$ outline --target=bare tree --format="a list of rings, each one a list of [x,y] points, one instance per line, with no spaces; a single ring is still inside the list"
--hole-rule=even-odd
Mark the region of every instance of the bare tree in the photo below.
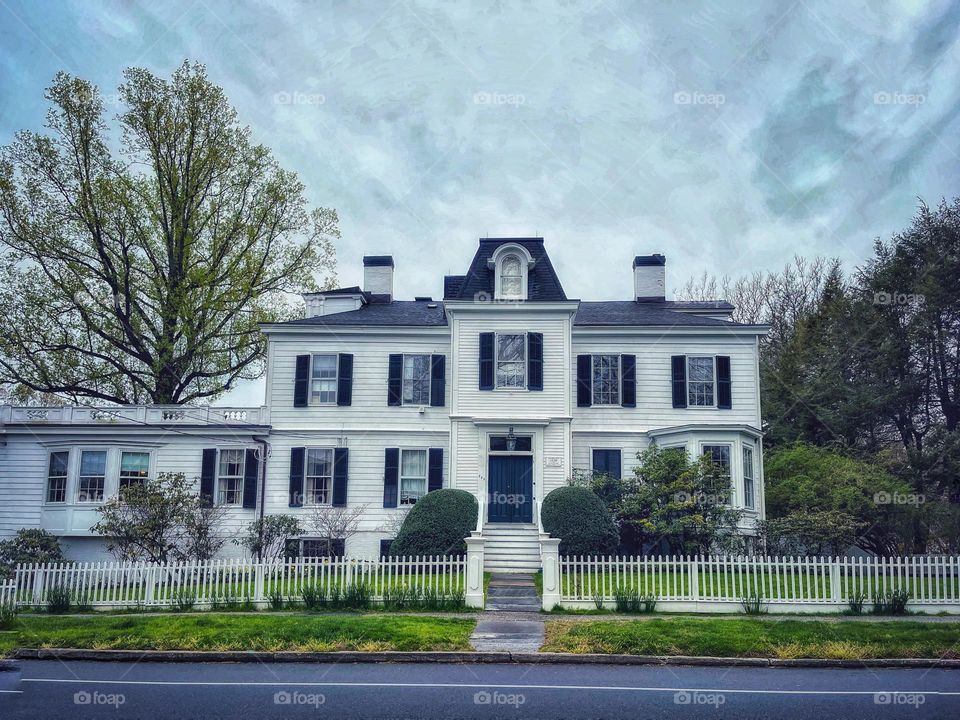
[[[319,538],[328,542],[327,552],[331,554],[333,547],[333,541],[340,540],[345,541],[358,532],[361,519],[369,507],[365,504],[353,508],[333,506],[315,506],[311,510],[306,523],[308,528]]]

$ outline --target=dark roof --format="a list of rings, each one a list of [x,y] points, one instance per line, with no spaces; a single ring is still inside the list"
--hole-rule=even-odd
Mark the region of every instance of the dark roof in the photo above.
[[[363,263],[364,267],[394,267],[394,261],[392,256],[388,255],[373,255],[369,256],[363,256]]]
[[[639,266],[665,266],[665,257],[661,254],[652,254],[654,255],[637,256],[635,257],[632,265],[634,269]]]
[[[495,270],[488,267],[488,262],[498,247],[505,244],[514,244],[524,247],[530,254],[535,262],[528,275],[528,301],[562,301],[567,299],[560,282],[545,249],[543,238],[485,238],[480,240],[479,246],[466,276],[446,276],[444,300],[473,300],[479,297],[494,297]]]
[[[447,326],[447,321],[442,303],[422,301],[395,301],[388,303],[363,305],[361,309],[289,321],[284,325],[299,325],[316,327],[353,325],[380,326]]]
[[[678,311],[682,307],[693,307],[690,303],[666,301],[662,302],[607,301],[603,302],[581,302],[574,323],[578,326],[737,326],[731,322]],[[703,303],[713,308],[715,303]]]
[[[364,294],[363,290],[358,286],[352,286],[350,287],[319,291],[311,294],[318,295],[335,295]]]

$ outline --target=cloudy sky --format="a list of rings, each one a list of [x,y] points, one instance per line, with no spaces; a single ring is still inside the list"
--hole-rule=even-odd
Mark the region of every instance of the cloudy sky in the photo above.
[[[304,180],[312,203],[338,209],[343,236],[338,248],[340,279],[343,285],[359,284],[364,253],[391,253],[397,261],[397,295],[442,294],[442,274],[465,272],[479,236],[543,235],[569,297],[609,299],[630,297],[630,259],[637,253],[664,252],[671,288],[703,270],[730,275],[780,266],[794,254],[837,256],[850,268],[868,256],[872,241],[907,225],[920,196],[930,202],[957,194],[960,173],[960,3],[954,2],[646,2],[364,2],[121,2],[0,0],[0,144],[20,128],[40,128],[45,110],[42,91],[59,69],[90,79],[111,95],[125,67],[137,64],[167,76],[185,58],[202,61],[260,140]]]

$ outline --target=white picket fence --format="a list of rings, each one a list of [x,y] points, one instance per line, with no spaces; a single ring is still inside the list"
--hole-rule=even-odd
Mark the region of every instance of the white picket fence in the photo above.
[[[395,594],[401,589],[421,595],[429,593],[449,598],[465,590],[466,559],[461,557],[430,556],[367,559],[319,558],[271,563],[240,559],[164,563],[116,562],[31,564],[19,566],[6,592],[7,598],[20,607],[44,607],[55,588],[69,591],[74,606],[103,609],[170,607],[187,598],[197,607],[222,606],[248,602],[262,608],[275,595],[287,602],[301,601],[304,588],[316,587],[328,598],[335,592],[343,593],[352,585],[364,584],[371,602],[380,603],[387,594]]]
[[[745,598],[758,597],[768,609],[794,612],[840,610],[847,609],[852,598],[863,597],[865,610],[869,611],[875,595],[900,590],[909,593],[908,609],[932,612],[960,612],[960,556],[922,556],[875,558],[819,557],[590,557],[567,556],[558,558],[559,578],[559,603],[565,607],[580,608],[596,606],[615,607],[617,595],[632,594],[656,599],[658,610],[735,612],[741,609]]]

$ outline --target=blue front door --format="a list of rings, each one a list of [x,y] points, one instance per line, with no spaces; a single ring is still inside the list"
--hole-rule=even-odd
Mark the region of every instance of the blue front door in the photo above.
[[[532,522],[533,476],[531,456],[491,455],[489,459],[488,488],[488,522]]]

